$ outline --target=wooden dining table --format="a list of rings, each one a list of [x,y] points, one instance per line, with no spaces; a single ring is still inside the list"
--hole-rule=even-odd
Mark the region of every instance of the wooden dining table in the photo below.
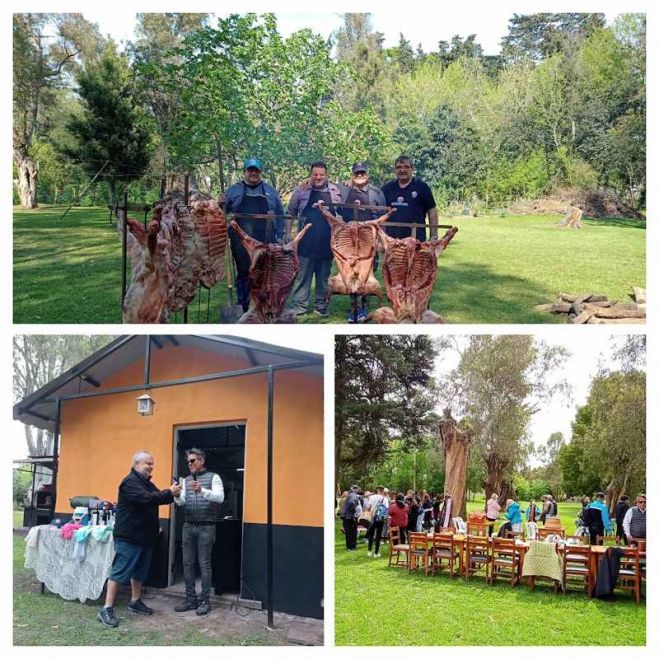
[[[599,545],[591,545],[591,552],[589,562],[589,572],[591,573],[592,583],[596,580],[600,561],[608,547]],[[465,564],[465,555],[466,535],[462,534],[453,534],[453,544],[459,548],[458,557],[459,574],[464,576]],[[519,569],[519,579],[521,582],[521,572],[525,556],[530,546],[529,542],[516,539],[515,545],[520,554]],[[428,533],[428,539],[432,540],[434,533]],[[493,539],[489,538],[490,542]]]

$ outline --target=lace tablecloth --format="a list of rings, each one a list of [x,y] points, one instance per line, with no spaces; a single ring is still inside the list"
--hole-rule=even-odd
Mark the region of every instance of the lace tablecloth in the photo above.
[[[35,569],[37,577],[50,591],[58,594],[67,601],[77,599],[83,602],[87,599],[95,600],[100,597],[105,582],[109,575],[115,553],[112,536],[103,541],[98,541],[92,535],[86,540],[85,558],[81,561],[73,557],[76,542],[73,538],[65,539],[61,537],[58,529],[52,529],[47,526],[40,526],[37,533],[33,533],[33,541],[26,544],[25,557],[25,567]]]

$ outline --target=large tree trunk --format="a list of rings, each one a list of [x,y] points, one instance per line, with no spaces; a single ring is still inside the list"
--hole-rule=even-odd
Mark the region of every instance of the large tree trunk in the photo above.
[[[473,431],[458,429],[456,420],[452,418],[450,409],[445,409],[443,417],[439,420],[439,435],[445,458],[445,474],[444,495],[451,495],[453,515],[466,518],[466,479],[470,445],[473,439]]]
[[[27,148],[23,147],[19,147],[14,150],[14,159],[18,175],[18,192],[22,208],[31,209],[38,207],[37,190],[38,165],[28,153]]]
[[[499,497],[500,501],[505,501],[502,495],[502,491],[504,483],[504,477],[509,467],[509,462],[502,460],[497,454],[490,453],[485,456],[484,461],[487,469],[486,478],[483,484],[485,490],[486,500],[489,499],[492,493],[496,493]]]

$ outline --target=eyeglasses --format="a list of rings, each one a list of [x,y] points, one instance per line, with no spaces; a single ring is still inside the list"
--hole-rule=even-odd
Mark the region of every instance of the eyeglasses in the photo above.
[[[638,500],[638,503],[646,503],[646,500],[644,499],[640,500]]]
[[[192,458],[187,461],[189,463],[187,464],[192,464],[196,462],[197,460],[197,458]]]

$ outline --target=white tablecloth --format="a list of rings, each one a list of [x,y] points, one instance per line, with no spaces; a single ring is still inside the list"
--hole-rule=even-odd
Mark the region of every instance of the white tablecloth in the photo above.
[[[115,553],[112,535],[104,541],[99,541],[90,536],[86,542],[85,558],[81,561],[74,558],[73,553],[76,542],[73,538],[65,539],[60,536],[60,531],[46,526],[39,526],[35,543],[31,542],[26,545],[25,556],[25,567],[34,569],[38,580],[45,584],[50,591],[58,594],[66,600],[79,599],[82,603],[87,599],[95,600],[100,597],[105,582],[109,575]]]

